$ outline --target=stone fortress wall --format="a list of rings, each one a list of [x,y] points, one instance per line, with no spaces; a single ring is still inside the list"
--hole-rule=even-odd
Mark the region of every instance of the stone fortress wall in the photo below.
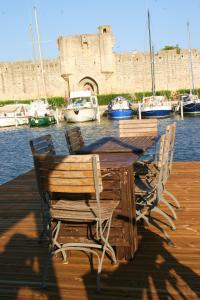
[[[148,52],[125,52],[119,53],[113,52],[114,42],[114,36],[109,25],[99,26],[97,34],[85,34],[72,36],[58,37],[59,57],[51,60],[44,60],[44,76],[46,85],[47,97],[60,96],[68,95],[70,90],[91,89],[97,94],[122,93],[132,93],[142,91],[151,91],[151,85],[150,58]],[[13,99],[36,99],[41,97],[45,97],[45,92],[42,79],[40,63],[38,61],[34,63],[30,61],[20,61],[16,62],[0,62],[0,100]],[[191,79],[189,63],[189,53],[188,49],[182,49],[178,54],[176,50],[162,51],[155,53],[155,74],[156,90],[174,90],[191,87]],[[192,48],[192,56],[194,79],[195,86],[200,88],[200,51]]]

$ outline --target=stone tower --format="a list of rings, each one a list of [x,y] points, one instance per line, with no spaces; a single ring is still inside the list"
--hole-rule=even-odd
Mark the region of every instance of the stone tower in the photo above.
[[[106,25],[98,27],[98,34],[86,34],[74,36],[58,37],[58,45],[60,53],[61,71],[61,75],[66,82],[66,89],[67,93],[74,90],[89,89],[93,91],[97,94],[103,89],[104,82],[106,77],[114,72],[114,56],[113,51],[114,41],[114,37],[110,26]]]

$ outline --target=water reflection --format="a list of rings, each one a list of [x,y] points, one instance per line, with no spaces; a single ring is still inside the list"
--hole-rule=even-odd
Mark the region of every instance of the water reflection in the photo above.
[[[3,183],[29,170],[33,167],[32,156],[29,144],[29,140],[40,135],[48,133],[52,135],[56,150],[58,154],[64,154],[68,153],[68,149],[66,143],[64,134],[66,129],[77,125],[80,126],[84,139],[87,144],[103,136],[118,136],[118,121],[112,121],[106,118],[101,118],[101,122],[91,122],[72,124],[64,123],[50,127],[42,128],[31,128],[27,127],[9,128],[0,128],[0,154],[1,152],[0,161],[1,166],[0,179],[0,183]],[[179,161],[200,161],[200,116],[192,117],[184,117],[183,121],[178,114],[170,118],[159,120],[159,129],[160,133],[164,132],[167,125],[175,121],[176,121],[177,125],[174,160]]]

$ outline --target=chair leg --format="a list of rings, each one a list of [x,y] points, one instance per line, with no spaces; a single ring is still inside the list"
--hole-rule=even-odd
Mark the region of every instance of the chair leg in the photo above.
[[[181,207],[179,201],[177,199],[172,193],[165,189],[164,192],[165,193],[170,196],[175,203],[178,209],[179,208]]]
[[[68,263],[67,258],[66,251],[62,250],[62,245],[57,241],[61,225],[61,221],[58,221],[58,222],[52,233],[53,238],[52,239],[52,247],[54,250],[54,246],[55,246],[60,249],[61,249],[61,251],[63,258],[63,263]]]
[[[150,225],[156,227],[164,236],[166,240],[169,245],[173,245],[174,244],[173,242],[167,233],[153,218],[150,214],[150,213],[147,215],[145,215],[141,214],[143,215],[138,214],[138,219],[143,219],[148,225],[149,227]],[[137,218],[136,219],[137,221]]]
[[[151,217],[151,216],[150,214],[147,218],[145,215],[145,221],[147,221],[148,225],[151,225],[157,228],[164,236],[167,241],[168,244],[172,245],[174,244],[173,242],[166,231]]]
[[[159,200],[162,202],[168,207],[172,214],[174,219],[176,220],[177,218],[177,216],[171,204],[163,197]]]
[[[111,254],[112,260],[115,265],[117,263],[116,258],[114,250],[110,244],[109,244],[108,240],[110,232],[111,223],[112,215],[107,222],[106,220],[107,231],[106,236],[105,238],[103,235],[104,231],[105,233],[105,228],[106,227],[102,228],[102,224],[99,224],[99,235],[104,244],[102,253],[98,267],[97,276],[97,291],[100,291],[101,287],[100,286],[100,278],[103,262],[103,261],[106,251],[109,251]]]
[[[168,221],[171,226],[171,229],[174,230],[176,229],[176,227],[174,223],[170,217],[164,212],[159,208],[155,206],[155,208],[154,206],[151,210],[151,212],[154,211],[160,214]]]

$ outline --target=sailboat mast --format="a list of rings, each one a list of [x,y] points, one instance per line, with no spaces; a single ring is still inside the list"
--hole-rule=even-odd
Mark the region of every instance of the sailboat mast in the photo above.
[[[42,77],[43,86],[45,95],[45,99],[47,102],[47,95],[46,84],[44,74],[44,69],[42,55],[41,46],[40,35],[38,23],[38,19],[37,14],[36,7],[34,7],[35,20],[36,26],[37,37],[38,43],[39,52],[40,60],[40,65],[41,69]]]
[[[192,59],[191,44],[190,33],[189,26],[189,22],[187,22],[187,26],[188,38],[189,54],[190,71],[191,75],[191,81],[190,94],[194,93],[194,82],[193,67]]]
[[[38,97],[37,98],[39,99],[39,86],[38,77],[36,71],[36,55],[35,48],[34,37],[31,23],[29,26],[30,35],[31,35],[32,48],[33,62],[35,66],[36,81],[37,95]]]
[[[152,93],[154,97],[155,95],[155,78],[154,61],[154,53],[151,40],[151,36],[150,19],[150,14],[148,9],[148,27],[149,37],[149,41],[150,57],[151,72],[152,88]]]

